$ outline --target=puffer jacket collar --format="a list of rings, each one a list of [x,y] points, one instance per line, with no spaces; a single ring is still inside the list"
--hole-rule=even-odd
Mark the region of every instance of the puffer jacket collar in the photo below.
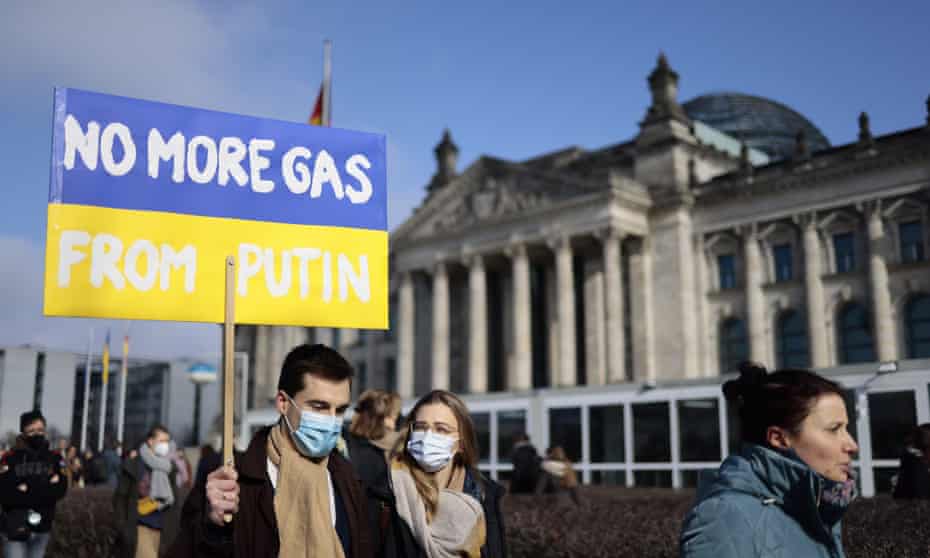
[[[729,490],[750,494],[760,499],[764,505],[777,505],[798,522],[811,536],[831,546],[835,544],[833,529],[838,521],[828,525],[822,518],[818,508],[824,481],[792,451],[783,452],[752,444],[746,444],[738,455],[728,457],[722,465],[717,478],[702,497],[708,497],[716,493]]]

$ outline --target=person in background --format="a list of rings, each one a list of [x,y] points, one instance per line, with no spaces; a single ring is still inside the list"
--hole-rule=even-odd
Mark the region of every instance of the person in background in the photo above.
[[[338,352],[321,344],[297,346],[284,358],[275,402],[279,417],[277,422],[256,432],[244,454],[236,455],[235,468],[221,467],[208,474],[205,486],[192,493],[184,507],[183,530],[170,554],[173,558],[198,557],[274,557],[287,558],[313,556],[339,558],[368,558],[373,555],[375,535],[370,524],[365,492],[350,464],[335,447],[342,429],[342,418],[350,403],[353,368]],[[233,514],[230,522],[225,521],[225,514]]]
[[[178,530],[180,507],[178,500],[176,481],[177,470],[171,458],[171,435],[164,426],[156,425],[151,428],[145,441],[139,447],[137,457],[124,460],[118,485],[113,496],[114,513],[118,527],[117,546],[119,556],[142,558],[156,558],[165,553],[172,543]]]
[[[536,488],[536,493],[545,493],[569,496],[573,504],[580,505],[580,498],[578,494],[578,479],[572,463],[561,446],[555,446],[547,450],[546,457],[541,464],[542,473]]]
[[[46,421],[39,409],[21,414],[20,420],[20,432],[14,449],[0,457],[0,504],[5,516],[3,555],[7,558],[42,558],[48,543],[58,501],[65,495],[67,483],[62,470],[63,459],[60,454],[50,451],[46,431]]]
[[[909,436],[905,450],[901,457],[899,471],[896,484],[893,493],[895,499],[919,499],[930,500],[930,422],[915,427]]]
[[[460,556],[492,558],[506,557],[504,526],[499,504],[504,490],[477,470],[479,450],[474,427],[467,407],[457,396],[445,390],[434,390],[420,399],[408,415],[408,426],[397,445],[398,450],[392,461],[391,477],[398,514],[409,527],[416,541],[428,557]]]
[[[346,438],[350,460],[362,480],[369,486],[388,487],[388,471],[389,455],[399,436],[395,429],[397,419],[401,409],[401,399],[397,394],[378,389],[370,389],[362,393],[357,403]]]
[[[395,505],[390,482],[389,465],[391,451],[399,436],[395,429],[398,416],[401,410],[401,398],[398,394],[378,389],[371,389],[363,392],[355,406],[348,432],[345,437],[350,462],[368,491],[369,499],[369,522],[376,527],[382,538],[377,545],[380,557],[405,556],[410,554],[405,545],[416,547],[410,538],[399,538],[393,530],[396,520]]]
[[[177,487],[186,495],[191,489],[193,482],[193,475],[191,466],[183,450],[175,447],[173,441],[170,455],[177,471],[176,480]]]
[[[115,489],[118,483],[121,464],[121,459],[118,450],[118,443],[111,439],[107,443],[105,448],[101,456],[105,469],[105,474],[104,483],[110,488]]]
[[[513,466],[513,471],[509,488],[510,493],[531,493],[536,489],[540,474],[541,459],[526,433],[520,433],[515,436],[515,444],[511,454],[511,459]]]
[[[738,379],[726,382],[723,387],[724,396],[738,409],[743,450],[725,459],[715,477],[699,487],[697,502],[684,519],[680,539],[681,558],[826,557],[843,557],[841,519],[857,492],[851,460],[859,448],[847,430],[848,418],[841,386],[810,371],[787,369],[768,374],[759,364],[743,363]]]

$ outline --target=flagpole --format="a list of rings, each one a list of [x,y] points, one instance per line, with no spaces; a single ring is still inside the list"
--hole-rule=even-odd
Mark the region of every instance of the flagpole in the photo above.
[[[85,372],[81,428],[79,448],[83,451],[86,447],[87,426],[89,415],[90,387],[91,364],[92,356],[93,330],[91,327],[89,331],[87,350],[87,357],[85,365]]]
[[[117,434],[116,441],[121,444],[123,440],[125,415],[125,408],[127,389],[128,363],[128,355],[129,337],[128,334],[124,336],[123,347],[120,380],[120,390]]]
[[[332,41],[328,40],[324,40],[324,47],[323,52],[324,56],[323,67],[324,70],[323,81],[324,92],[323,105],[322,126],[331,127],[332,123],[331,119],[332,115],[331,95],[332,87]]]
[[[102,379],[101,396],[100,415],[98,437],[98,452],[103,450],[107,401],[107,393],[109,369],[109,332],[108,332],[104,347],[102,367]]]

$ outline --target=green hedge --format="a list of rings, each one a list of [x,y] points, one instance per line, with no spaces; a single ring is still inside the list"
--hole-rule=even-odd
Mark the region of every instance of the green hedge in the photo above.
[[[552,496],[518,495],[505,498],[503,504],[510,553],[513,558],[564,558],[633,557],[656,558],[677,556],[677,542],[681,519],[692,504],[693,494],[687,491],[583,487],[580,491],[581,506],[575,506],[569,499]],[[927,558],[930,554],[930,502],[898,502],[884,497],[855,502],[846,517],[844,533],[845,545],[849,558]],[[109,490],[98,488],[71,491],[59,506],[47,556],[51,558],[100,558],[113,556],[115,537]]]

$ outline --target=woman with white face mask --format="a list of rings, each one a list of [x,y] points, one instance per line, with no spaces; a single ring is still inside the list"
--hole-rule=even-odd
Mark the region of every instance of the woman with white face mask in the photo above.
[[[408,415],[407,427],[396,446],[392,462],[391,479],[398,514],[409,527],[417,543],[429,558],[465,556],[470,557],[496,558],[506,556],[503,525],[499,502],[504,490],[477,470],[479,452],[473,424],[465,404],[451,392],[434,390],[419,400]]]

